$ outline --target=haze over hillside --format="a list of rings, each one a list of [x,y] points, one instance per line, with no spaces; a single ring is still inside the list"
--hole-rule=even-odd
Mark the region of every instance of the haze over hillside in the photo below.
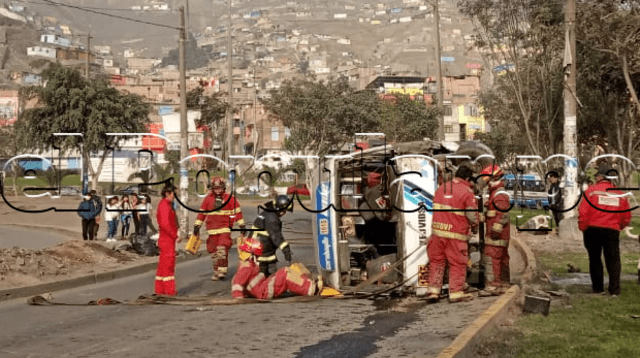
[[[290,35],[292,31],[302,36],[309,35],[319,38],[317,52],[326,52],[327,67],[349,64],[368,66],[390,66],[393,71],[426,75],[435,75],[435,33],[432,7],[423,1],[399,0],[376,2],[369,0],[324,1],[302,0],[274,0],[256,1],[234,0],[232,11],[234,37],[242,30],[252,29],[254,40],[268,46],[275,39],[255,33],[257,25],[261,25],[261,33],[265,35],[272,30],[278,30]],[[127,47],[140,51],[142,56],[161,58],[169,49],[177,47],[178,31],[174,29],[133,22],[66,7],[32,2],[22,2],[24,6],[42,16],[54,17],[59,24],[69,25],[75,34],[92,33],[92,45],[111,45],[115,55]],[[444,75],[457,75],[474,73],[471,67],[482,62],[479,54],[471,48],[472,24],[456,8],[456,0],[441,0],[440,5],[443,70]],[[141,0],[65,0],[67,4],[172,27],[179,27],[178,7],[187,3],[183,0],[149,1]],[[188,0],[188,24],[190,32],[202,36],[217,30],[224,32],[229,21],[227,4],[220,0]],[[153,10],[162,6],[166,7],[162,10]]]

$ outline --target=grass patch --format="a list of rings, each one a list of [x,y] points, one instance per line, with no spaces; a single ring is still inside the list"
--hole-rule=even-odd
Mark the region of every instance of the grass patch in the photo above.
[[[514,356],[543,358],[550,357],[585,358],[596,357],[635,357],[640,356],[640,347],[637,343],[637,338],[640,333],[640,323],[629,316],[640,314],[640,301],[636,300],[640,293],[640,286],[635,283],[622,282],[622,295],[617,298],[596,295],[580,294],[570,298],[570,306],[552,306],[550,315],[546,317],[539,315],[530,315],[521,317],[516,324],[517,329],[522,333]]]
[[[588,255],[585,248],[585,252],[561,252],[559,253],[555,252],[551,253],[547,252],[537,252],[535,254],[537,262],[544,271],[549,271],[557,276],[567,275],[568,263],[575,267],[580,268],[581,272],[589,272],[589,264]],[[640,252],[622,252],[621,255],[622,274],[637,274],[637,264],[640,256]],[[603,266],[604,268],[604,257],[602,257]],[[605,266],[605,275],[607,275]]]

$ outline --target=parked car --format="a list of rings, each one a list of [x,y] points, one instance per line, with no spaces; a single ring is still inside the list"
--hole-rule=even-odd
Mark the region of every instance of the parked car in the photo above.
[[[294,193],[299,195],[302,196],[310,196],[310,192],[306,184],[296,184],[298,185],[294,185],[287,188],[287,195],[293,195]]]
[[[81,192],[80,187],[74,186],[65,186],[60,188],[60,195],[65,196],[80,196]]]

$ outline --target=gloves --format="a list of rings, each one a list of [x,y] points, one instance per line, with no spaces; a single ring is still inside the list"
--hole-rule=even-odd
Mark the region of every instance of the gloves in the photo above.
[[[284,256],[286,261],[290,264],[290,263],[292,259],[292,253],[290,247],[287,246],[283,252]]]
[[[200,225],[196,225],[194,226],[193,235],[198,236],[199,236]]]
[[[240,232],[243,237],[246,236],[246,226],[244,225],[240,225],[241,232]]]

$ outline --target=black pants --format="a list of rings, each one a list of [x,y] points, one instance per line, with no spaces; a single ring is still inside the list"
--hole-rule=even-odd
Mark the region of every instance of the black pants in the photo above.
[[[259,262],[259,266],[260,272],[261,272],[266,276],[264,277],[269,277],[269,276],[277,271],[277,261],[267,262],[261,262],[263,261]]]
[[[583,234],[584,240],[584,244],[588,252],[589,260],[589,268],[592,284],[593,291],[597,293],[604,291],[604,278],[603,267],[601,258],[604,251],[605,263],[609,277],[609,285],[608,290],[611,295],[620,295],[620,286],[621,264],[619,244],[619,231],[611,229],[593,227],[589,227]]]
[[[559,225],[559,223],[562,219],[562,214],[561,212],[552,210],[552,212],[556,226],[557,228]]]
[[[83,240],[93,240],[94,238],[94,230],[95,220],[94,218],[90,219],[84,219],[83,217],[82,222],[82,232]]]

